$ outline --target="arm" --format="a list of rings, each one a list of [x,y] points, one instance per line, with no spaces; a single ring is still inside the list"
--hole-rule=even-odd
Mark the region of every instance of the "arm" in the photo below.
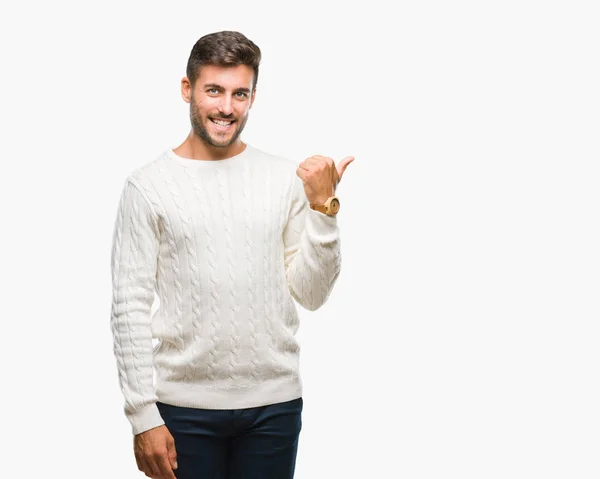
[[[125,399],[125,413],[132,426],[133,433],[136,434],[164,424],[156,405],[157,398],[155,394],[153,378],[153,351],[151,327],[151,309],[154,299],[156,277],[157,259],[159,248],[159,232],[157,219],[149,203],[131,178],[128,178],[123,188],[114,227],[111,259],[112,281],[112,294],[111,325],[118,371],[119,383]]]
[[[311,209],[304,191],[303,182],[296,176],[293,180],[292,196],[288,220],[283,236],[284,246],[284,261],[288,285],[292,295],[297,302],[306,309],[313,311],[320,307],[325,303],[331,292],[339,274],[341,265],[340,242],[339,231],[336,217],[331,217]]]

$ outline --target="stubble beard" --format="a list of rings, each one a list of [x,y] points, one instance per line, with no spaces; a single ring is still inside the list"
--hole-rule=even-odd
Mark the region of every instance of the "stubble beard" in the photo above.
[[[211,120],[207,116],[204,122],[192,95],[190,103],[190,120],[192,128],[196,135],[209,145],[215,147],[227,147],[234,143],[238,138],[243,130],[247,121],[247,115],[235,121],[234,124],[235,130],[229,139],[226,137],[220,139],[211,135],[205,125],[205,122],[210,122]],[[232,119],[233,115],[226,117],[219,115],[213,115],[213,118]]]

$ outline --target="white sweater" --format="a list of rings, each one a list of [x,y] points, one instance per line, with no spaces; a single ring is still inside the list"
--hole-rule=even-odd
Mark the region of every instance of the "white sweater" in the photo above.
[[[254,407],[295,399],[302,395],[302,384],[299,372],[299,346],[295,337],[299,325],[295,300],[307,310],[316,310],[326,301],[340,272],[340,243],[337,219],[309,209],[302,182],[296,175],[297,164],[247,145],[243,152],[229,159],[210,161],[184,159],[168,149],[159,157],[133,171],[125,181],[115,222],[111,260],[113,291],[111,322],[119,380],[125,399],[125,412],[135,434],[165,424],[156,406],[156,400],[173,405],[211,409],[232,409]],[[155,313],[150,312],[156,296],[159,301]]]

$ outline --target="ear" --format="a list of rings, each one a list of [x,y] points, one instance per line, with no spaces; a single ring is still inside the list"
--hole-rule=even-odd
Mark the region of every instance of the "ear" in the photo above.
[[[183,99],[186,103],[190,103],[192,94],[192,87],[190,82],[188,78],[184,77],[181,81],[181,94]]]
[[[249,109],[251,109],[255,99],[256,95],[256,86],[255,86],[252,91],[251,101],[250,104]]]

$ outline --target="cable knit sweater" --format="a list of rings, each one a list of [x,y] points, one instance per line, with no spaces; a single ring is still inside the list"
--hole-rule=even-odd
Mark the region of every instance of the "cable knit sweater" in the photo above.
[[[299,324],[295,301],[308,310],[318,309],[329,296],[340,270],[340,243],[337,219],[309,209],[301,180],[296,175],[296,163],[248,146],[237,156],[222,160],[195,160],[179,157],[171,149],[132,172],[125,181],[115,222],[111,260],[113,291],[111,322],[119,380],[125,401],[125,412],[135,434],[164,424],[155,401],[181,406],[214,409],[232,409],[254,407],[295,399],[302,395],[302,384],[299,372],[299,346],[295,337]],[[151,310],[157,297],[158,305],[153,315]]]

